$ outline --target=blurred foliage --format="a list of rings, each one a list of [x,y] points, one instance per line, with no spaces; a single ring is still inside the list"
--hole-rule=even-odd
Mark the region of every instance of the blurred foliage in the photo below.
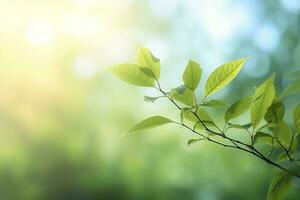
[[[106,66],[129,59],[135,60],[135,51],[138,44],[151,48],[162,60],[161,64],[165,66],[162,76],[168,72],[168,76],[163,84],[169,87],[177,86],[178,82],[170,78],[179,77],[189,58],[200,62],[203,67],[208,69],[234,57],[251,56],[253,61],[236,81],[236,85],[241,87],[231,87],[222,94],[226,100],[233,100],[236,95],[246,94],[253,92],[257,77],[264,79],[270,71],[276,71],[279,77],[285,72],[299,67],[300,51],[299,3],[295,0],[267,1],[242,1],[238,4],[230,0],[214,1],[193,1],[123,0],[111,1],[83,0],[43,1],[31,0],[25,1],[13,0],[0,2],[0,43],[0,83],[1,87],[0,104],[0,199],[10,200],[61,199],[244,199],[263,199],[267,192],[267,187],[271,177],[270,168],[253,157],[204,143],[187,147],[186,140],[190,138],[185,130],[168,127],[144,135],[133,137],[121,137],[122,133],[145,115],[167,113],[171,116],[176,115],[162,100],[159,107],[144,103],[140,91],[119,82],[103,70]],[[294,184],[288,199],[297,199],[299,195],[299,184]],[[277,86],[287,84],[279,78]],[[298,99],[290,97],[287,102],[294,102]],[[245,90],[243,85],[248,85],[249,90]],[[132,112],[133,108],[140,112]],[[236,17],[233,13],[242,15]]]

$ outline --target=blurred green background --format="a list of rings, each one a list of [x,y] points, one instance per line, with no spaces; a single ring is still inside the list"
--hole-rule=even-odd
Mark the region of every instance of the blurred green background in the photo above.
[[[277,85],[279,89],[286,84],[282,79],[282,74],[300,66],[300,0],[294,0],[197,0],[25,0],[0,0],[0,83],[1,87],[0,106],[0,200],[107,199],[170,199],[174,200],[193,199],[215,200],[224,199],[264,199],[272,174],[272,168],[255,158],[243,153],[221,148],[212,144],[198,143],[188,147],[185,141],[192,137],[186,130],[173,126],[162,127],[134,137],[120,137],[124,132],[137,122],[151,115],[162,115],[178,119],[178,113],[165,100],[151,105],[143,101],[143,94],[154,94],[151,90],[134,87],[123,83],[104,70],[108,66],[123,62],[135,62],[138,44],[150,48],[162,63],[162,86],[167,89],[180,85],[182,72],[189,58],[201,63],[205,73],[202,82],[202,88],[207,75],[218,65],[231,59],[246,56],[252,57],[241,74],[232,84],[217,95],[230,103],[236,98],[253,92],[256,85],[272,72],[277,72]],[[300,184],[294,184],[287,199],[299,199]],[[212,111],[216,119],[222,119],[222,113]],[[298,97],[288,99],[293,103]],[[199,98],[203,91],[198,90]]]

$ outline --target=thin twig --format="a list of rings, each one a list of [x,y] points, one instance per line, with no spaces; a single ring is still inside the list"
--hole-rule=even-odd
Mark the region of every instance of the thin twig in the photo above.
[[[285,168],[277,163],[273,161],[269,158],[265,156],[260,152],[253,146],[253,139],[250,134],[251,141],[251,145],[248,144],[229,137],[225,135],[224,131],[221,130],[215,125],[219,133],[208,128],[206,124],[201,120],[197,113],[197,108],[196,111],[191,111],[207,132],[211,133],[231,142],[234,145],[230,145],[219,142],[208,137],[195,130],[194,128],[190,128],[190,127],[183,123],[180,123],[174,122],[186,128],[196,134],[206,139],[211,142],[221,146],[240,150],[251,154],[259,158],[267,163],[284,171],[296,177],[300,178],[300,175],[293,172]],[[288,150],[282,145],[281,145],[291,161],[293,160],[290,156],[289,152],[291,148],[292,144],[291,144]],[[183,110],[182,109],[174,100],[169,97],[168,98],[179,110]],[[157,82],[158,88],[157,88],[161,93],[165,95],[167,94],[161,87],[158,81]]]

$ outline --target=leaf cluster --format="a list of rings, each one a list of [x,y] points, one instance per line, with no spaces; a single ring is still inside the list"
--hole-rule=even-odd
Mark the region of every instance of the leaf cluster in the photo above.
[[[171,123],[180,125],[186,128],[197,136],[188,141],[189,145],[206,140],[225,147],[233,148],[250,153],[275,167],[282,170],[280,173],[276,173],[270,185],[268,193],[268,199],[278,199],[282,197],[290,184],[293,177],[300,177],[297,173],[281,165],[282,162],[294,163],[299,161],[298,136],[300,132],[300,102],[294,106],[292,113],[293,123],[290,124],[285,121],[285,109],[284,100],[290,96],[300,92],[300,71],[289,73],[284,77],[291,82],[280,95],[277,91],[274,84],[276,77],[274,73],[253,90],[253,94],[250,96],[241,97],[229,105],[221,99],[212,98],[213,95],[231,83],[236,77],[245,65],[247,58],[241,58],[227,62],[219,66],[211,73],[206,81],[203,93],[198,92],[197,89],[201,81],[202,71],[200,64],[193,60],[189,60],[182,75],[182,84],[167,91],[163,90],[160,84],[160,60],[154,56],[150,50],[142,47],[138,48],[137,64],[129,63],[116,65],[108,69],[115,75],[125,82],[138,86],[155,88],[161,95],[152,97],[144,96],[145,101],[153,103],[160,98],[166,98],[179,109],[179,122],[160,116],[153,116],[146,119],[136,125],[128,131],[128,134],[134,134],[139,132],[143,132],[147,129]],[[221,129],[207,111],[208,106],[216,109],[225,108],[223,125]],[[233,129],[240,130],[241,134],[248,134],[248,141],[240,141],[230,137],[227,132]],[[235,119],[247,113],[249,114],[249,121],[242,123],[234,123]],[[264,145],[268,149],[266,153],[257,148]],[[198,96],[202,96],[199,102]]]

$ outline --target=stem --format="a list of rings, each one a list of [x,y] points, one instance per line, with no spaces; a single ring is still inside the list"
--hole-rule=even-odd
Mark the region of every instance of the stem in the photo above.
[[[290,146],[288,151],[281,142],[277,139],[278,144],[279,144],[284,151],[288,157],[290,161],[294,161],[293,160],[290,155],[289,152],[290,148]]]
[[[291,141],[291,142],[287,151],[288,152],[290,152],[292,146],[294,141],[294,137],[295,137],[293,134]]]
[[[209,141],[218,145],[229,148],[237,149],[248,153],[253,155],[269,164],[290,174],[300,179],[300,175],[290,170],[271,160],[271,158],[264,155],[254,147],[253,143],[253,139],[251,136],[251,145],[237,140],[232,138],[225,135],[224,131],[219,128],[215,125],[216,128],[219,132],[214,131],[207,127],[207,126],[200,118],[197,114],[197,108],[196,111],[191,111],[207,132],[218,136],[232,143],[233,145],[226,144],[215,140],[195,130],[195,129],[188,126],[182,122],[182,123],[175,122],[175,123],[180,125],[196,134]],[[291,144],[288,150],[280,143],[279,144],[281,145],[291,161],[293,160],[290,156],[289,152],[291,148],[293,142],[291,142]],[[167,96],[167,97],[179,110],[183,110],[182,109],[174,100]],[[157,88],[161,93],[165,95],[167,94],[161,87],[158,81],[157,82],[158,88]],[[273,146],[272,149],[273,151]]]

